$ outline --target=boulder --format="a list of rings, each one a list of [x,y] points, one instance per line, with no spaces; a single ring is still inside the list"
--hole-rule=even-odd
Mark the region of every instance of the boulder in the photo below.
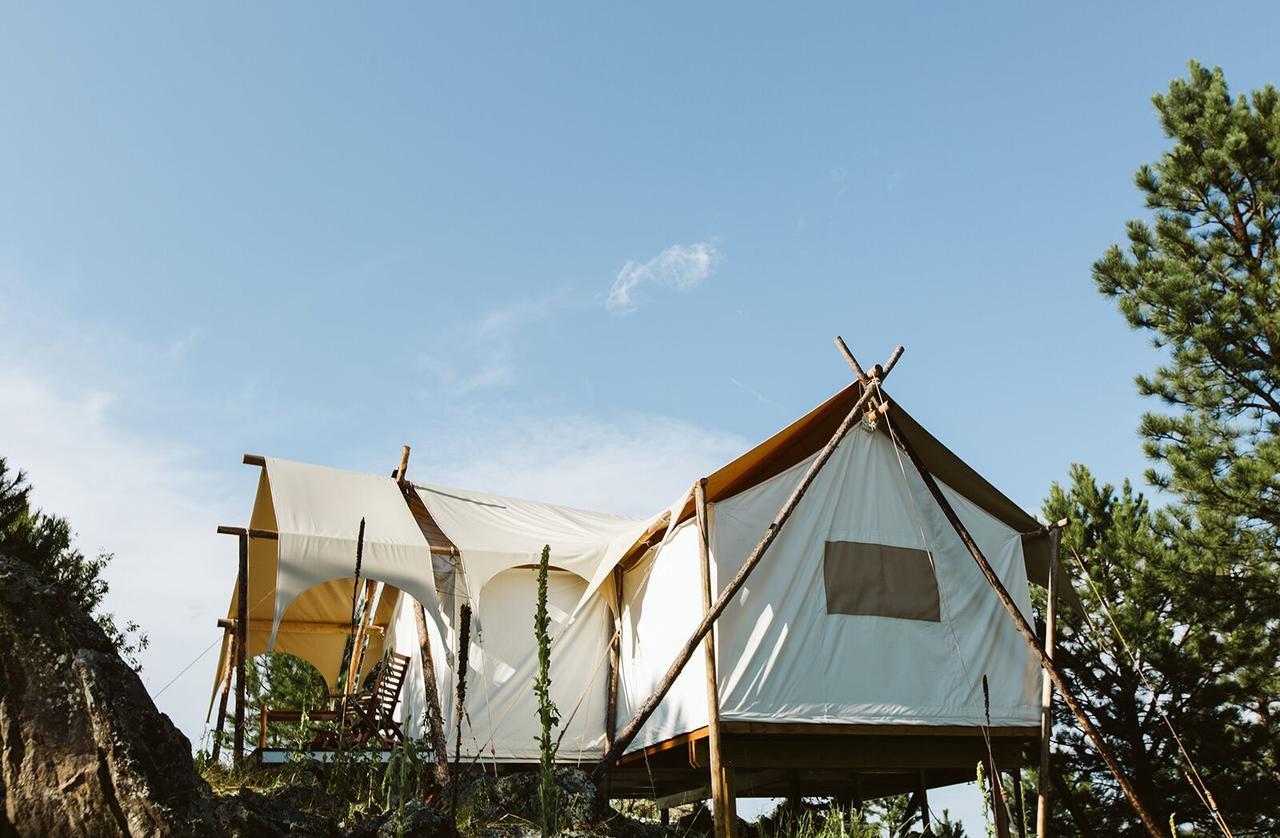
[[[198,836],[227,834],[209,786],[195,771],[190,743],[154,705],[136,673],[121,659],[100,627],[57,588],[39,580],[25,564],[0,556],[0,800],[0,835]]]

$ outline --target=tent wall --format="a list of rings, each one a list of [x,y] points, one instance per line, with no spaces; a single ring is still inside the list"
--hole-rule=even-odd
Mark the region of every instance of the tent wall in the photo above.
[[[1039,669],[992,591],[919,478],[885,435],[858,430],[849,435],[821,472],[762,563],[721,617],[717,644],[722,719],[742,721],[949,725],[978,725],[983,723],[982,676],[989,677],[993,725],[1035,725],[1039,712]],[[919,596],[922,589],[937,590],[939,621],[829,612],[828,585],[883,584],[886,574],[859,582],[840,575],[860,550],[891,562],[924,552],[925,561],[903,571],[927,576],[913,580],[908,593],[887,591],[884,596]],[[717,590],[735,573],[809,465],[807,458],[783,473],[712,507],[714,570]],[[945,486],[949,499],[1024,613],[1031,614],[1020,534]],[[928,579],[930,554],[937,579]],[[877,551],[874,545],[901,549]]]
[[[680,648],[691,635],[702,617],[701,580],[697,526],[688,522],[676,529],[661,547],[653,549],[624,573],[618,713],[620,724],[630,717],[655,689]],[[708,724],[704,656],[695,654],[629,748],[630,752]]]
[[[410,662],[402,692],[400,704],[396,708],[395,717],[402,722],[406,735],[415,739],[428,738],[425,716],[427,708],[424,678],[414,607],[415,602],[408,594],[401,594],[395,606],[387,636],[387,647],[408,657]],[[452,656],[448,653],[436,625],[429,618],[426,624],[437,681],[437,689],[441,704],[441,711],[447,727],[452,718],[454,700],[452,670],[448,662]]]

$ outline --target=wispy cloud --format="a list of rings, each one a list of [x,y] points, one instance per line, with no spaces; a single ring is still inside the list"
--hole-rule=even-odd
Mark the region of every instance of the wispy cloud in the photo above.
[[[686,291],[696,287],[708,278],[722,259],[722,255],[714,241],[690,244],[678,244],[670,246],[646,262],[627,261],[617,275],[606,300],[606,308],[612,315],[623,315],[635,310],[643,303],[645,287],[650,286]]]
[[[502,387],[513,382],[516,376],[514,346],[522,329],[549,316],[564,305],[567,294],[561,290],[541,297],[509,302],[486,309],[473,318],[468,318],[439,342],[450,349],[446,352],[420,353],[416,359],[419,366],[427,372],[437,386],[455,398]]]
[[[729,377],[729,382],[753,397],[759,402],[773,405],[773,401],[755,389],[733,377]]]

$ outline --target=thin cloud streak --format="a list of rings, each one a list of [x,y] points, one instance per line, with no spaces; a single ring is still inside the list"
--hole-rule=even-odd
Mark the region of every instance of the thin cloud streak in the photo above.
[[[722,255],[715,242],[701,242],[692,244],[678,244],[670,246],[648,261],[641,263],[629,260],[618,273],[608,295],[605,305],[608,312],[616,316],[628,314],[639,308],[645,300],[645,288],[651,286],[685,292],[697,287],[709,277],[722,260]]]

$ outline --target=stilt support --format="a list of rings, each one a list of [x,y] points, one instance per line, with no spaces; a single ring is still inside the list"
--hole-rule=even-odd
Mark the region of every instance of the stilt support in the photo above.
[[[715,645],[715,632],[714,628],[707,632],[703,641],[708,719],[709,768],[714,831],[717,838],[731,838],[731,830],[728,821],[723,767],[721,756],[721,739]],[[711,580],[708,512],[705,493],[706,481],[704,477],[694,486],[695,512],[699,534],[699,551],[701,570],[703,611],[705,616],[712,604],[712,584]]]
[[[414,602],[414,612],[420,650],[420,657],[423,673],[428,725],[435,764],[435,776],[438,787],[443,788],[449,784],[450,772],[443,717],[426,618],[424,608],[420,603]]]
[[[1050,768],[1050,756],[1053,724],[1052,717],[1053,683],[1047,670],[1043,674],[1040,755],[1038,778],[1036,829],[1037,838],[1046,838],[1048,831],[1049,801],[1052,786]],[[1050,559],[1046,601],[1044,646],[1046,657],[1052,662],[1055,647],[1056,607],[1059,566],[1059,549],[1062,530],[1055,526],[1049,531]]]
[[[235,648],[236,652],[236,709],[233,762],[238,766],[243,761],[246,721],[246,659],[248,616],[248,533],[243,531],[238,536],[239,558],[239,567],[237,581],[237,611]]]

